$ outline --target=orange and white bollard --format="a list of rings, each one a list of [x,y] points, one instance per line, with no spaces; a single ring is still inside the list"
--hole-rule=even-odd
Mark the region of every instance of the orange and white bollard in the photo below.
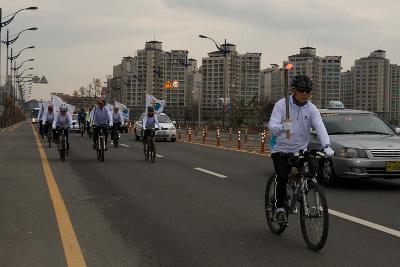
[[[241,150],[241,131],[238,131],[238,150]]]
[[[178,131],[178,140],[181,140],[181,128],[179,124]]]
[[[232,128],[230,128],[229,131],[229,142],[233,141],[232,140]]]
[[[245,134],[245,143],[247,143],[248,139],[248,130],[246,127]]]
[[[191,127],[189,127],[188,132],[188,142],[190,143],[191,142],[191,138],[192,132],[191,131]]]
[[[202,134],[202,143],[205,144],[206,136],[205,130],[203,127]]]
[[[220,147],[220,131],[217,127],[217,147]]]
[[[261,146],[260,153],[264,153],[265,151],[265,132],[266,131],[262,132],[261,137]]]

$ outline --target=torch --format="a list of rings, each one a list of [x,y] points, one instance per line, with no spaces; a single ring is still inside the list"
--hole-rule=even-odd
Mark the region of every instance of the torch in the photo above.
[[[289,111],[289,91],[288,87],[289,87],[288,75],[289,69],[290,71],[293,67],[293,64],[289,63],[285,65],[284,72],[284,91],[285,97],[286,111],[285,122],[291,122]],[[290,139],[290,131],[288,130],[286,130],[286,135],[287,139]]]

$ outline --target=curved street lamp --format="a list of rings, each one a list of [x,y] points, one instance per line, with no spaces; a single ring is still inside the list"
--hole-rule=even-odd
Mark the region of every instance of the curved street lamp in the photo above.
[[[31,67],[26,69],[25,69],[17,76],[15,76],[19,79],[25,71],[29,70],[33,70],[35,68]],[[29,75],[24,76],[26,77]],[[30,75],[32,75],[31,73]]]
[[[8,80],[8,57],[9,59],[8,53],[9,49],[8,49],[10,44],[13,44],[19,37],[23,32],[28,31],[34,31],[38,29],[37,27],[30,27],[32,28],[28,28],[21,31],[12,39],[10,41],[9,30],[7,30],[7,36],[6,40],[0,41],[3,43],[7,46],[7,52],[6,69],[6,83]]]
[[[14,57],[12,52],[10,57],[7,58],[10,60],[14,60],[19,57],[19,56],[22,52],[23,51],[27,49],[32,49],[36,47],[34,46],[28,46],[30,47],[26,47],[22,49],[21,49]]]
[[[26,60],[21,63],[18,67],[12,68],[14,71],[17,70],[22,67],[22,65],[26,62],[30,61],[34,61],[36,59],[31,58],[31,59]]]
[[[2,8],[0,8],[0,40],[1,38],[1,29],[11,23],[11,22],[15,17],[18,13],[24,10],[37,10],[38,8],[39,7],[31,6],[33,7],[29,7],[21,9],[3,18],[2,15]],[[1,83],[1,41],[0,43],[0,85]],[[8,17],[10,16],[12,17],[4,21],[4,19]]]
[[[204,39],[208,39],[212,41],[213,41],[219,52],[222,52],[224,56],[224,68],[223,87],[223,99],[222,118],[222,126],[225,127],[225,117],[226,99],[226,87],[227,81],[226,83],[227,69],[227,54],[228,54],[226,38],[225,39],[223,46],[223,49],[219,46],[215,40],[207,36],[203,35],[201,35],[197,36]]]

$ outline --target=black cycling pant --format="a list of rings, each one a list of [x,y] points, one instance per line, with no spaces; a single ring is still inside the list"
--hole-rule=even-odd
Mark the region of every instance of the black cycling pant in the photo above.
[[[54,140],[58,140],[59,142],[59,139],[61,132],[62,129],[58,127],[57,128],[53,133]],[[65,129],[64,133],[66,137],[67,146],[67,150],[69,150],[69,133],[68,129]]]
[[[286,187],[288,180],[288,175],[289,175],[291,171],[291,167],[289,163],[289,155],[283,154],[278,152],[272,154],[271,157],[273,161],[274,169],[277,176],[277,186],[276,190],[277,204],[276,203],[277,208],[283,208],[287,199],[287,194]]]
[[[144,146],[145,144],[145,143],[148,137],[152,135],[153,133],[153,137],[155,135],[155,131],[154,131],[151,129],[145,129],[143,135],[143,140],[142,138],[143,144]]]
[[[45,137],[46,136],[47,136],[49,128],[50,130],[51,128],[53,132],[53,136],[55,136],[55,131],[57,130],[53,129],[52,128],[52,124],[50,123],[46,123],[44,126],[43,132]]]
[[[117,128],[118,129],[120,133],[120,129],[121,123],[115,123],[117,124],[113,124],[113,126],[111,128],[111,137],[112,141],[114,138],[114,134]]]
[[[44,121],[40,120],[39,123],[39,133],[42,138],[44,135],[43,136],[44,132],[44,128],[42,122]]]
[[[96,140],[97,141],[100,130],[101,127],[103,129],[103,133],[105,137],[105,144],[107,144],[108,138],[108,127],[104,126],[94,126],[93,131],[93,140],[94,144],[96,144]]]

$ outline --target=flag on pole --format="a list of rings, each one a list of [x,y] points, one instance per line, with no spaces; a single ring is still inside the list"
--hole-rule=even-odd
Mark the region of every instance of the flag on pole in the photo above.
[[[126,105],[123,104],[116,101],[115,100],[115,104],[114,105],[119,107],[119,109],[123,116],[124,120],[129,120],[129,110]]]
[[[146,109],[149,106],[153,106],[155,110],[155,113],[158,114],[162,113],[163,110],[165,106],[166,102],[165,100],[160,100],[156,98],[152,95],[146,95]]]
[[[55,112],[56,111],[59,111],[61,104],[66,104],[68,112],[72,115],[74,112],[76,108],[74,105],[68,104],[63,101],[60,97],[53,95],[52,96],[52,100],[51,102],[53,103]]]

